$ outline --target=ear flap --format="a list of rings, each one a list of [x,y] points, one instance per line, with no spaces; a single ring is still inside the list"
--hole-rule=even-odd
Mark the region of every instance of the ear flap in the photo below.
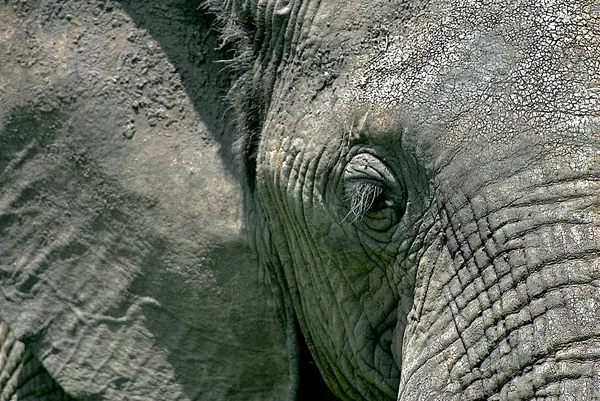
[[[203,400],[283,400],[294,398],[285,336],[277,322],[275,301],[262,284],[244,226],[243,193],[228,152],[230,139],[218,119],[226,107],[219,102],[228,82],[211,61],[216,43],[203,15],[183,1],[174,1],[168,7],[132,2],[95,4],[75,1],[62,3],[59,9],[43,2],[36,10],[25,4],[0,6],[0,21],[11,33],[0,37],[0,77],[11,77],[0,93],[0,211],[0,317],[66,392],[78,399],[140,400],[144,399]]]

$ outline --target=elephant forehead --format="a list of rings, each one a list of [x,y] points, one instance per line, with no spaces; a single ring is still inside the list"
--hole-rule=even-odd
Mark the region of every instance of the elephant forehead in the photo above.
[[[600,37],[597,33],[600,23],[600,7],[569,1],[569,2],[501,4],[492,1],[475,4],[464,2],[448,4],[441,2],[419,18],[412,21],[403,36],[390,36],[386,52],[364,69],[356,71],[351,96],[353,101],[399,110],[408,115],[414,124],[425,126],[437,125],[454,134],[435,138],[447,142],[477,139],[478,134],[493,142],[514,142],[518,136],[555,133],[559,136],[569,133],[588,133],[590,122],[600,115],[598,84],[600,80]]]

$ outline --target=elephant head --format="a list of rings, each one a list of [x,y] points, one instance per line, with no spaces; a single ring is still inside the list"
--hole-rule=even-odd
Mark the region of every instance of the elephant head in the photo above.
[[[288,326],[296,319],[320,372],[337,397],[344,400],[563,399],[594,399],[600,396],[599,244],[600,102],[600,8],[590,1],[522,2],[431,1],[336,2],[332,1],[226,2],[220,12],[227,24],[225,33],[237,32],[239,62],[247,66],[233,87],[243,137],[240,148],[246,160],[250,224],[261,264],[266,268]]]
[[[207,1],[203,12],[182,0],[155,5],[132,1],[100,2],[4,2],[0,16],[0,48],[7,63],[0,63],[0,96],[7,109],[0,111],[0,316],[21,344],[14,351],[77,399],[304,399],[315,367],[336,398],[346,400],[596,399],[600,397],[600,288],[599,197],[600,157],[600,8],[590,0],[519,2],[448,0],[414,1]],[[218,95],[224,93],[232,106],[226,124],[217,119],[227,108]],[[227,59],[220,69],[210,60]]]

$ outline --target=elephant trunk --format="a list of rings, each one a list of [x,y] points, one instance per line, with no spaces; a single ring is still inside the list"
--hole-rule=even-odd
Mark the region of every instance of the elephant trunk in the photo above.
[[[575,178],[566,176],[540,179],[536,185],[524,185],[523,176],[514,175],[509,186],[505,182],[472,189],[465,187],[444,198],[438,205],[440,234],[428,246],[419,260],[413,307],[403,339],[401,379],[398,400],[426,400],[522,399],[572,396],[576,399],[596,399],[600,397],[600,321],[597,317],[600,306],[600,242],[598,180],[580,175]]]

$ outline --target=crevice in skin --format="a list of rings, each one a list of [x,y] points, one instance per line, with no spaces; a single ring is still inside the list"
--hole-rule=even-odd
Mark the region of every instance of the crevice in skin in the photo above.
[[[262,124],[260,120],[259,111],[257,110],[255,105],[249,105],[256,100],[252,96],[247,100],[248,106],[243,109],[252,111],[246,113],[245,125],[246,135],[238,143],[239,149],[242,153],[245,164],[244,170],[246,174],[246,179],[250,190],[253,191],[255,187],[256,181],[257,155],[260,142],[260,133],[262,129]]]
[[[455,300],[455,294],[452,294],[448,286],[444,286],[445,291],[444,291],[448,301],[444,308],[449,310],[458,338],[462,346],[469,365],[472,371],[474,364],[468,352],[469,348],[462,334],[463,332],[458,324],[456,315],[460,312]],[[456,230],[452,223],[448,219],[448,214],[444,206],[440,206],[440,213],[447,223],[446,224],[447,230],[449,230],[452,237],[457,238]],[[457,249],[456,253],[452,258],[456,260],[456,254],[461,255],[464,267],[466,267],[465,258],[461,249]],[[461,267],[456,266],[457,272]],[[465,287],[463,285],[463,292]],[[456,277],[458,277],[457,273]]]
[[[300,330],[299,326],[296,325],[298,332],[298,338],[300,349],[299,373],[300,377],[298,397],[298,401],[312,401],[316,400],[329,401],[338,401],[324,381],[312,356],[305,339]]]
[[[538,366],[542,366],[550,361],[556,363],[556,356],[557,352],[566,347],[576,347],[578,343],[585,342],[591,340],[599,340],[600,336],[585,336],[575,339],[571,339],[567,342],[563,344],[557,344],[545,353],[543,357],[538,357],[522,366],[519,370],[496,384],[490,396],[492,398],[501,394],[503,389],[509,384],[514,382],[516,379],[525,377],[531,374],[534,367]],[[578,379],[584,377],[580,374],[566,375],[563,371],[563,376],[557,376],[556,373],[549,378],[546,378],[543,385],[534,386],[533,390],[536,392],[545,386],[564,378],[573,379]],[[583,362],[589,360],[584,356],[575,359],[571,358],[570,361],[574,361]],[[593,358],[590,362],[596,362],[597,358]]]

